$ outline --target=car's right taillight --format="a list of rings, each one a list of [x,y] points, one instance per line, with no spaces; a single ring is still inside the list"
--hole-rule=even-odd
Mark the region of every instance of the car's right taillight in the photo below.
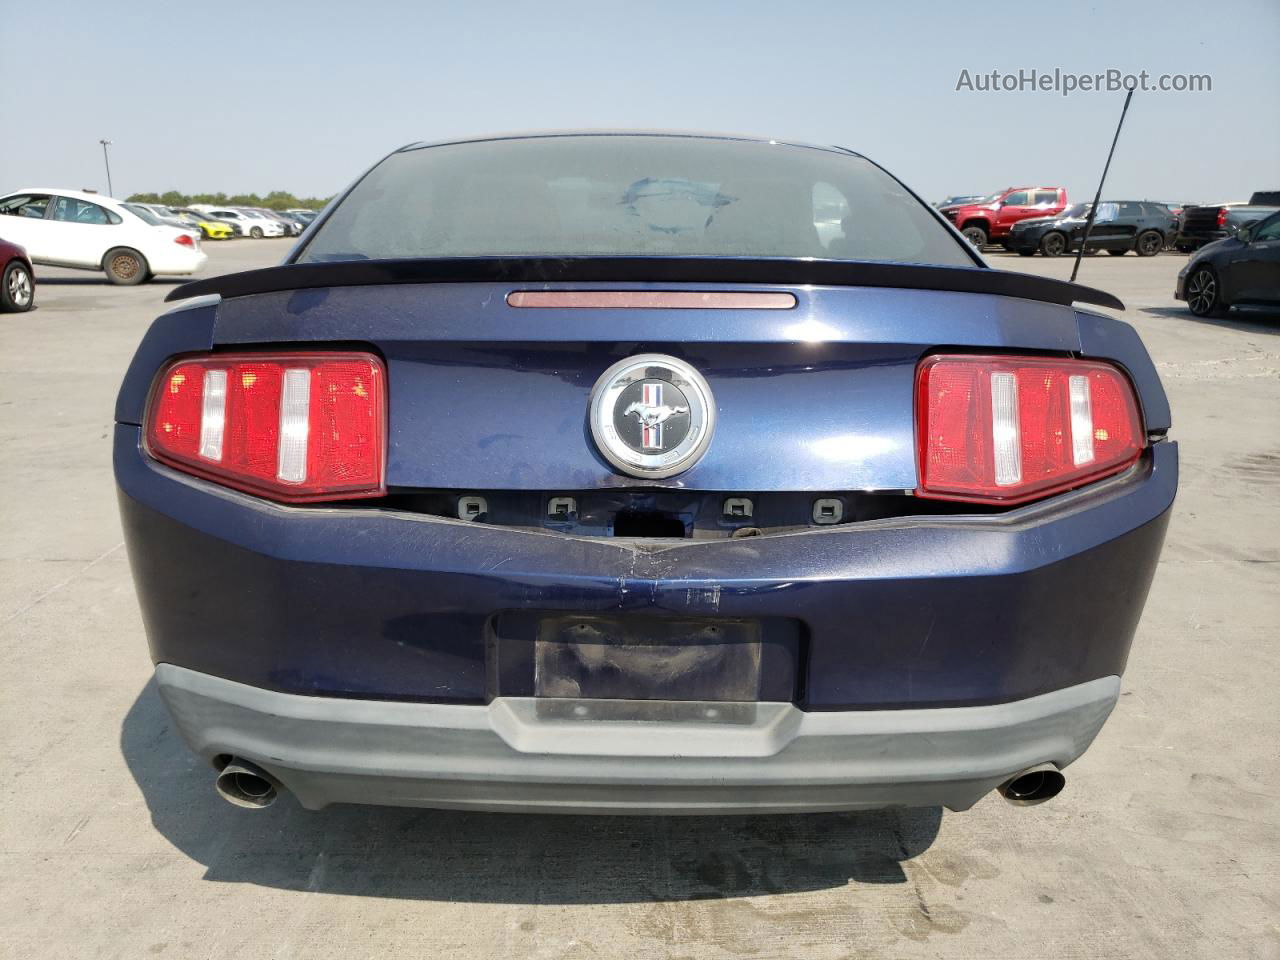
[[[917,433],[919,477],[918,497],[1006,504],[1022,503],[1118,473],[1134,462],[1146,445],[1136,395],[1125,373],[1110,364],[1086,360],[1003,356],[936,355],[924,359],[917,371]]]
[[[146,450],[156,459],[176,469],[267,498],[290,503],[375,496],[385,493],[384,477],[386,425],[385,373],[381,360],[368,353],[310,353],[211,354],[177,360],[162,370],[152,391],[145,426]]]

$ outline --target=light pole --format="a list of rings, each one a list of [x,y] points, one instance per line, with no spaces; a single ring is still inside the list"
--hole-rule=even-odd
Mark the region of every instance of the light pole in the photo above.
[[[99,139],[103,149],[104,161],[108,183],[108,196],[113,196],[113,190],[112,185],[107,147],[113,142],[107,139]]]

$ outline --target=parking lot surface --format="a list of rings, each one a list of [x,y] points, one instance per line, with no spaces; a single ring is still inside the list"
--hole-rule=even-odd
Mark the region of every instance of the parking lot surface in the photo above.
[[[978,956],[1280,958],[1280,317],[1260,313],[1199,322],[1171,297],[1182,256],[1086,258],[1079,280],[1120,295],[1165,379],[1183,460],[1179,501],[1115,714],[1055,802],[1024,810],[990,796],[965,815],[919,810],[833,815],[687,819],[518,816],[350,807],[307,813],[288,798],[257,814],[232,808],[214,794],[212,772],[186,753],[156,696],[116,510],[109,462],[113,401],[125,366],[172,283],[115,288],[97,274],[41,269],[34,313],[0,315],[0,433],[8,492],[0,508],[0,757],[0,955],[17,958],[262,957],[834,958]],[[276,263],[287,241],[207,243],[210,274]],[[1071,261],[993,255],[995,265],[1066,278]]]

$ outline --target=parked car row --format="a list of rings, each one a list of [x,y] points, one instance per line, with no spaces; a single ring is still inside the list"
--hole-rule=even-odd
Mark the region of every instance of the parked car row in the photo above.
[[[1146,201],[1107,201],[1099,204],[1089,235],[1085,253],[1105,252],[1119,257],[1132,250],[1140,256],[1153,256],[1161,252],[1178,234],[1178,218],[1166,204]],[[1034,217],[1021,220],[1013,225],[1004,244],[1006,248],[1025,257],[1038,253],[1052,257],[1080,250],[1092,203],[1077,203],[1055,216]]]
[[[1181,202],[1111,201],[1099,205],[1085,253],[1104,251],[1120,256],[1131,250],[1149,257],[1171,247],[1188,254],[1206,244],[1236,236],[1242,227],[1261,221],[1280,208],[1280,191],[1256,191],[1249,201],[1200,205]],[[1085,222],[1092,204],[1082,203],[1069,207],[1064,187],[1013,187],[985,196],[955,195],[937,204],[938,210],[979,250],[992,243],[1027,256],[1038,253],[1051,257],[1078,250],[1083,239]]]
[[[1195,252],[1178,275],[1175,294],[1196,316],[1221,317],[1234,305],[1274,306],[1280,303],[1280,191],[1254,192],[1249,202],[1204,205],[1146,201],[1109,201],[1099,203],[1084,251],[1087,255],[1104,251],[1117,257],[1134,250],[1139,256],[1151,257],[1170,247],[1182,252]],[[937,207],[979,250],[991,241],[1023,256],[1040,255],[1054,257],[1081,250],[1092,202],[1065,207],[1066,190],[1050,187],[1011,188],[971,202],[972,198],[952,197]]]
[[[976,248],[981,249],[990,242],[1002,243],[1008,238],[1015,223],[1029,218],[1055,216],[1062,213],[1068,207],[1067,192],[1064,187],[1016,187],[1005,190],[980,199],[976,202],[962,202],[942,205],[939,210]]]
[[[206,239],[229,239],[235,234],[231,226],[219,221],[206,221],[187,216],[162,216],[156,213],[151,205],[126,202],[122,205],[149,224],[155,226],[162,225],[173,226],[202,236]]]
[[[938,209],[977,249],[993,243],[1026,256],[1038,253],[1051,257],[1078,250],[1084,238],[1084,230],[1092,203],[1079,203],[1068,206],[1065,187],[1012,187],[974,201],[966,198],[940,204]],[[1152,256],[1174,243],[1179,231],[1181,205],[1143,200],[1100,202],[1085,252],[1094,253],[1104,250],[1114,255],[1123,255],[1132,249],[1142,256]]]
[[[156,204],[135,202],[126,205],[136,212],[141,207],[161,223],[199,231],[205,239],[229,239],[233,237],[250,237],[255,239],[298,236],[316,218],[317,212],[307,209],[276,211],[264,208],[201,204],[194,204],[189,208],[172,207]]]
[[[200,248],[200,240],[297,236],[317,217],[316,211],[301,209],[279,212],[260,208],[202,205],[180,208],[148,203],[121,201],[97,194],[56,188],[28,188],[0,196],[0,242],[0,281],[0,310],[26,310],[35,302],[32,263],[103,271],[114,284],[127,285],[140,284],[156,274],[187,275],[197,272],[208,258]]]
[[[0,238],[25,248],[29,263],[103,271],[114,284],[129,285],[140,284],[156,274],[185,275],[196,273],[208,258],[200,248],[199,233],[187,227],[162,222],[146,209],[96,194],[59,189],[30,188],[0,196]],[[16,280],[14,291],[21,293],[21,280]]]

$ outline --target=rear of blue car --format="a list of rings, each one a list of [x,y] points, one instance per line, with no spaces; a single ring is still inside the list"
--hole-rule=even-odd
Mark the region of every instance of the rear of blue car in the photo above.
[[[188,745],[216,768],[224,797],[255,807],[288,790],[307,808],[342,802],[577,812],[762,812],[941,804],[963,810],[994,788],[1028,803],[1050,796],[1109,715],[1161,545],[1178,473],[1166,402],[1148,355],[1130,327],[1056,296],[1009,295],[947,226],[883,171],[847,152],[748,141],[651,135],[547,137],[406,148],[379,164],[332,208],[283,267],[191,286],[192,297],[152,325],[126,377],[116,409],[115,468],[127,541],[161,693]],[[814,212],[841,203],[841,235],[819,235]]]

